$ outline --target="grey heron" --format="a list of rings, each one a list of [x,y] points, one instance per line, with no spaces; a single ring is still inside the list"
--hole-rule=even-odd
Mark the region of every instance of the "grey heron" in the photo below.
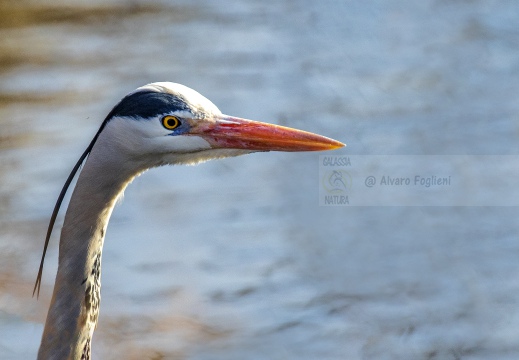
[[[59,263],[51,303],[48,311],[37,359],[90,359],[92,337],[98,318],[100,302],[100,282],[102,249],[107,225],[116,201],[130,182],[138,175],[151,168],[166,165],[199,163],[207,160],[241,155],[261,151],[312,151],[336,149],[345,146],[338,141],[308,132],[294,129],[225,115],[210,101],[194,90],[179,84],[167,82],[159,82],[140,87],[123,98],[109,113],[92,140],[74,167],[59,195],[48,228],[38,274],[33,293],[40,291],[44,259],[55,220],[66,191],[79,168],[84,163],[71,197],[62,228],[59,246]]]

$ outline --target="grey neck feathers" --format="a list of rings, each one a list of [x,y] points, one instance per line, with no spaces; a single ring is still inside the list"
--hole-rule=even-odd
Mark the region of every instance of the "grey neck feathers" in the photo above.
[[[90,349],[91,339],[97,322],[100,300],[101,256],[105,233],[110,216],[117,200],[128,184],[139,171],[128,169],[128,162],[121,161],[115,154],[101,144],[96,144],[86,162],[75,187],[66,213],[59,246],[59,262],[55,285],[38,355],[38,359],[90,359]]]

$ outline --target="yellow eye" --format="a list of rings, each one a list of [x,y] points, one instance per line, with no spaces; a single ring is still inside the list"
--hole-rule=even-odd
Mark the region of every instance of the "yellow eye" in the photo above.
[[[169,116],[164,116],[162,119],[162,124],[166,129],[171,130],[172,130],[178,127],[181,123],[179,119],[177,117],[168,115]]]

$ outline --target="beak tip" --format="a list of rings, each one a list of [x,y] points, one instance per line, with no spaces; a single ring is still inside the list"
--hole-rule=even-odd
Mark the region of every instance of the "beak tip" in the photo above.
[[[328,142],[326,147],[321,150],[336,150],[347,146],[347,145],[343,143],[336,140],[330,139],[328,140],[331,142]]]

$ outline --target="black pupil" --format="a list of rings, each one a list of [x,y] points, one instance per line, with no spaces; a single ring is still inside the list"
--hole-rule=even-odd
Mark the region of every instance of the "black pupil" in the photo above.
[[[175,127],[177,124],[177,120],[173,118],[169,118],[168,120],[167,118],[167,123],[168,127]]]

